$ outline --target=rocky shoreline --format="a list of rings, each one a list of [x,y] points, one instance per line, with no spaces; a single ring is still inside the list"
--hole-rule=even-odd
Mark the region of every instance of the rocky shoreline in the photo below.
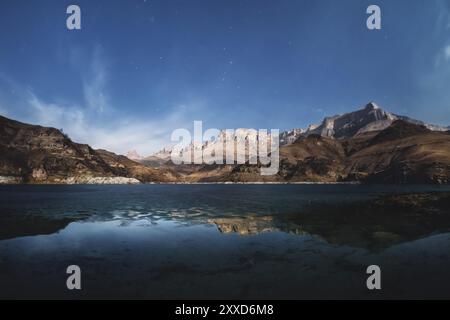
[[[91,185],[115,185],[142,184],[139,180],[134,178],[120,177],[70,177],[61,179],[57,178],[53,180],[45,181],[41,181],[38,183],[28,182],[24,182],[22,178],[10,176],[0,176],[0,185],[11,185],[22,184],[43,185],[47,184],[64,185],[84,184]]]
[[[0,184],[18,184],[23,183],[23,179],[19,178],[21,177],[7,176],[0,176]]]

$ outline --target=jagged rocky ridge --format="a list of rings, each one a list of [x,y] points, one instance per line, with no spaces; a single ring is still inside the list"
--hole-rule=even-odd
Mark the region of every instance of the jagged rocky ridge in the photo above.
[[[320,125],[310,125],[307,130],[297,129],[280,134],[280,170],[276,176],[261,176],[259,165],[191,165],[173,166],[170,161],[170,148],[153,156],[152,163],[159,161],[158,166],[170,167],[178,171],[185,181],[192,182],[347,182],[353,181],[371,183],[435,183],[442,184],[450,182],[450,137],[448,128],[426,124],[420,121],[390,113],[380,108],[374,103],[370,103],[362,109],[343,115],[326,118]],[[205,143],[204,149],[209,147],[212,143]]]

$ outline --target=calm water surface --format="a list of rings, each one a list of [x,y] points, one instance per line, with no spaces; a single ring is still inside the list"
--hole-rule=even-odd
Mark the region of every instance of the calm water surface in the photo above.
[[[342,223],[332,225],[328,219],[314,220],[314,225],[298,216],[306,207],[313,205],[340,205],[357,201],[367,201],[385,194],[426,191],[450,191],[449,187],[442,188],[419,186],[402,187],[339,185],[132,185],[126,186],[0,186],[0,298],[218,298],[248,299],[267,298],[450,298],[450,226],[423,232],[393,232],[389,226],[377,226],[377,233],[368,225],[345,220],[346,211],[342,212]],[[382,292],[369,292],[366,287],[366,267],[372,264],[380,265],[382,272]],[[80,265],[82,272],[82,291],[66,290],[66,267],[72,264]]]

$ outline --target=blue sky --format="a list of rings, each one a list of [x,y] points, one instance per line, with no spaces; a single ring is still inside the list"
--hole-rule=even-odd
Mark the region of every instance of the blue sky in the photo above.
[[[76,141],[122,153],[134,149],[145,155],[157,150],[169,142],[172,130],[182,127],[191,128],[194,120],[202,120],[207,128],[237,128],[242,127],[291,129],[319,122],[326,116],[354,110],[373,100],[387,110],[437,124],[450,125],[450,1],[426,0],[367,1],[363,0],[271,0],[196,0],[48,1],[1,0],[0,5],[0,114],[23,121],[62,128]],[[366,27],[366,8],[371,4],[380,5],[382,15],[382,30],[370,32]],[[66,7],[74,3],[81,7],[81,30],[69,31],[66,27]]]

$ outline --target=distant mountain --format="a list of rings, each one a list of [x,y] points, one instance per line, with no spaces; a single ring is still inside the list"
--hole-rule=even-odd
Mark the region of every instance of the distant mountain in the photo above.
[[[301,129],[293,129],[293,130],[281,132],[280,135],[280,146],[287,145],[294,143],[298,138],[304,134],[307,130]]]
[[[280,170],[276,176],[260,176],[260,166],[247,164],[233,165],[191,165],[175,166],[171,163],[169,149],[159,154],[158,159],[164,158],[159,166],[170,168],[178,172],[184,181],[195,182],[342,182],[349,181],[395,183],[449,183],[450,171],[450,136],[446,127],[427,124],[421,121],[394,114],[384,110],[372,102],[357,111],[325,118],[320,125],[311,125],[306,129],[296,129],[280,133]],[[196,147],[208,152],[217,143],[221,143],[222,139],[220,135],[217,140],[207,141]],[[245,129],[240,129],[245,133]]]
[[[357,133],[370,131],[381,130],[389,126],[393,121],[397,119],[394,115],[381,109],[374,103],[370,103],[364,107],[366,108],[353,112],[326,118],[323,121],[319,126],[312,130],[307,131],[305,135],[314,134],[318,134],[325,137],[342,138],[347,138],[356,135]]]
[[[75,143],[61,131],[54,128],[44,127],[22,123],[0,116],[0,183],[53,183],[57,184],[86,183],[110,183],[115,184],[147,182],[160,182],[171,181],[172,177],[170,172],[147,167],[131,160],[124,156],[120,156],[103,150],[94,150],[89,145]]]
[[[317,135],[337,139],[349,138],[367,132],[373,132],[380,131],[388,127],[396,120],[403,120],[410,123],[418,125],[422,125],[433,131],[448,131],[450,127],[446,127],[430,124],[404,116],[397,115],[384,110],[375,103],[370,101],[366,106],[359,110],[352,112],[324,118],[320,125],[310,124],[306,129],[298,128],[281,132],[279,138],[280,146],[285,146],[294,143],[297,139],[311,135]],[[172,148],[168,147],[143,159],[135,159],[138,160],[147,160],[160,162],[158,163],[169,161]],[[215,144],[223,141],[225,132],[221,131],[219,135],[216,139],[202,142],[203,144],[196,146],[190,145],[184,149],[194,148],[206,150],[213,148]],[[238,134],[245,137],[249,129],[242,128],[237,130]]]
[[[142,156],[138,154],[136,150],[132,150],[127,152],[126,157],[131,160],[136,161],[142,160]]]
[[[403,120],[415,124],[424,126],[433,131],[445,131],[449,128],[435,125],[427,124],[421,121],[409,118],[410,117],[396,115],[382,109],[372,101],[363,108],[363,109],[341,115],[325,118],[321,124],[312,130],[308,130],[304,133],[307,135],[312,134],[318,134],[327,137],[332,137],[337,139],[344,138],[348,138],[365,132],[378,131],[382,130],[390,126],[395,120]]]
[[[172,149],[170,148],[165,148],[149,156],[143,158],[139,160],[139,162],[147,166],[153,167],[157,168],[162,166],[170,161]]]
[[[432,131],[421,125],[417,125],[403,120],[396,120],[385,130],[368,132],[349,138],[336,139],[315,134],[302,137],[292,144],[280,148],[280,168],[278,174],[271,176],[260,176],[260,165],[251,165],[247,164],[219,166],[215,165],[192,166],[191,172],[183,168],[184,179],[188,181],[211,182],[322,182],[330,183],[337,182],[352,182],[402,184],[410,183],[419,184],[423,183],[444,184],[450,183],[450,135],[445,132]]]

